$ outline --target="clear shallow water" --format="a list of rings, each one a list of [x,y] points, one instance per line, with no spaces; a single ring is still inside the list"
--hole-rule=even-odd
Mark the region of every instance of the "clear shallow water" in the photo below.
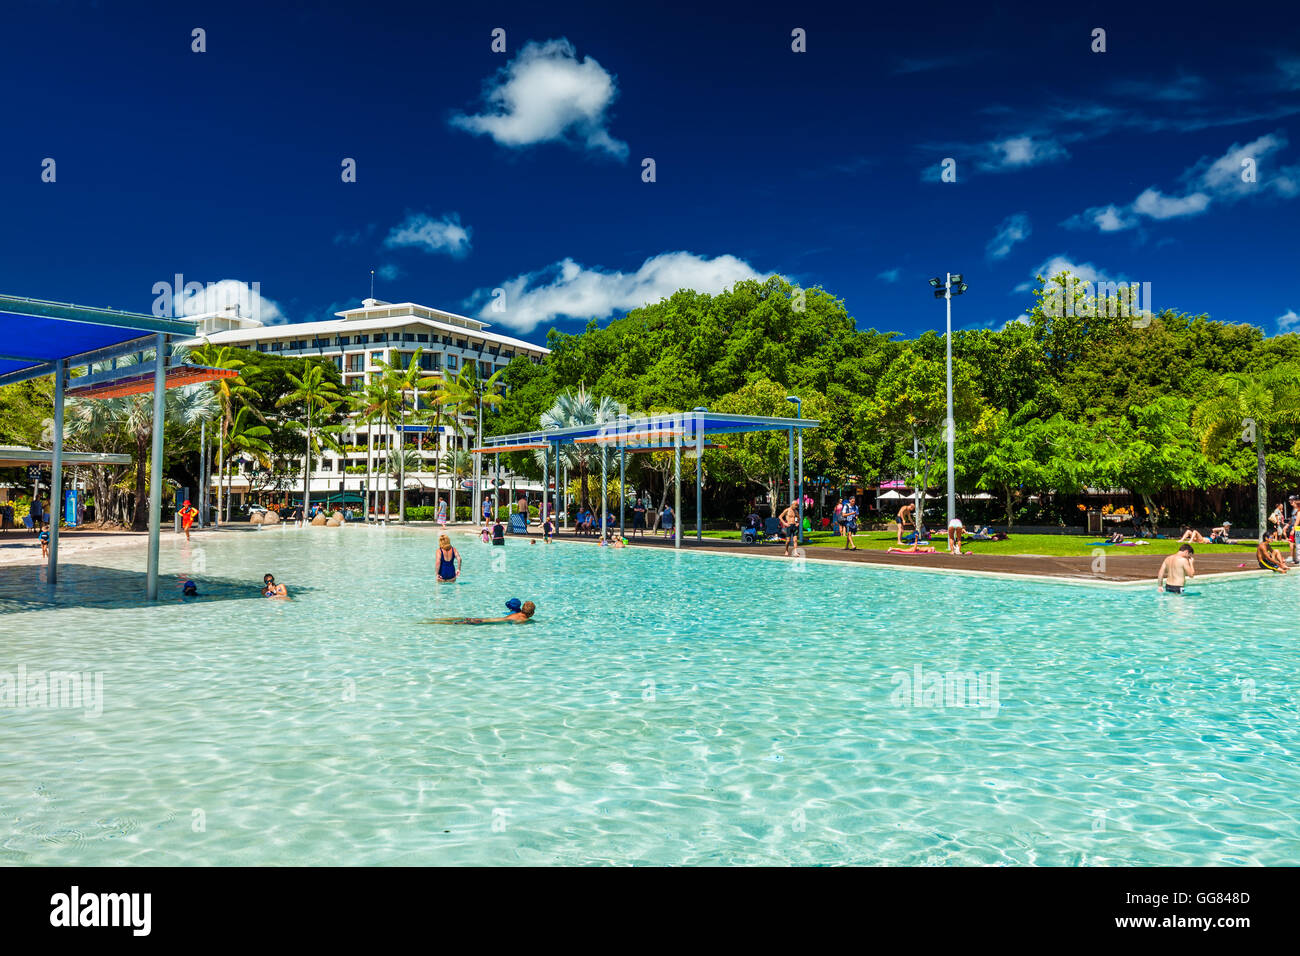
[[[33,585],[0,575],[0,672],[102,671],[103,715],[70,708],[0,709],[0,862],[15,864],[399,864],[665,863],[925,864],[1294,864],[1300,861],[1300,723],[1295,691],[1297,575],[1203,583],[1186,599],[1158,595],[1154,587],[1109,589],[644,550],[614,552],[583,544],[486,546],[458,535],[467,573],[450,586],[432,583],[433,533],[357,528],[268,530],[164,544],[163,572],[190,571],[214,598],[195,603],[26,609]],[[538,602],[536,624],[472,628],[421,623],[437,615],[498,614],[509,596]],[[68,569],[59,590],[70,600],[91,596],[115,571]],[[269,569],[296,594],[290,604],[245,596]],[[102,553],[94,563],[135,576],[144,556]],[[934,693],[932,675],[972,671],[978,680]],[[983,677],[982,706],[954,706]]]

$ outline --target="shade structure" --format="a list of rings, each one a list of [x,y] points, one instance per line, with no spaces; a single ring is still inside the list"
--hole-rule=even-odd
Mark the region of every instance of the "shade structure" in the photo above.
[[[67,391],[67,395],[84,399],[104,399],[151,392],[154,387],[154,372],[141,374],[129,374],[119,379],[96,383],[81,387],[70,385]],[[225,378],[236,377],[237,370],[185,365],[168,369],[165,374],[165,388],[170,389]]]
[[[708,436],[782,430],[789,435],[790,496],[793,501],[796,474],[795,435],[799,436],[798,474],[802,475],[802,434],[804,430],[819,427],[820,422],[812,419],[728,414],[711,412],[705,407],[683,412],[663,413],[633,418],[623,415],[603,422],[486,437],[476,453],[496,453],[543,448],[551,450],[543,467],[546,475],[552,455],[558,460],[561,445],[594,445],[619,452],[620,486],[623,482],[623,458],[626,452],[671,452],[674,456],[673,480],[676,486],[674,517],[674,542],[679,547],[681,535],[680,494],[680,463],[683,455],[693,452],[696,458],[696,540],[702,540],[703,467],[700,452],[711,447],[726,447],[708,441]],[[625,495],[625,488],[620,487],[620,499]],[[601,468],[607,464],[602,454]]]
[[[189,320],[145,315],[0,294],[0,384],[53,374],[57,361],[67,360],[70,367],[111,357],[106,353],[117,351],[127,343],[138,343],[138,350],[152,348],[154,335],[158,333],[192,337],[197,324]],[[129,349],[117,353],[128,354]]]
[[[198,324],[193,320],[154,316],[0,294],[0,386],[50,375],[54,378],[53,448],[50,453],[50,501],[57,507],[62,495],[64,407],[66,393],[78,383],[71,372],[83,366],[88,370],[84,386],[120,381],[124,375],[138,373],[147,377],[152,372],[153,384],[145,389],[154,391],[150,461],[149,519],[146,596],[152,600],[158,597],[159,544],[163,475],[163,405],[170,337],[193,338]],[[50,524],[49,552],[45,583],[54,587],[58,579],[59,525],[57,519]],[[152,369],[142,363],[119,372],[115,367],[89,372],[96,365],[116,366],[117,358],[147,351],[153,351]]]
[[[31,449],[12,446],[0,446],[0,467],[9,467],[29,465],[53,464],[54,452],[49,450]],[[128,465],[133,460],[129,454],[107,453],[65,452],[61,455],[63,464],[90,465]]]

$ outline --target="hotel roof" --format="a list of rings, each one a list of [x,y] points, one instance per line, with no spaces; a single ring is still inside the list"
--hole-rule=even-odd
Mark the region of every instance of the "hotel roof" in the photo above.
[[[405,303],[380,303],[339,312],[340,319],[286,324],[222,331],[209,334],[204,337],[215,344],[228,344],[280,337],[287,337],[343,335],[389,328],[400,325],[422,325],[443,333],[480,337],[487,341],[519,349],[527,349],[542,353],[550,352],[546,347],[484,329],[490,323],[409,302]]]

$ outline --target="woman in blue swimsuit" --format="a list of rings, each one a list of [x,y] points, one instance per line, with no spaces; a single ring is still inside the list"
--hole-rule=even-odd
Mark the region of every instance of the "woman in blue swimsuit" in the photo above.
[[[457,550],[452,547],[448,535],[444,534],[439,534],[437,580],[449,582],[456,579],[460,570],[461,558]]]

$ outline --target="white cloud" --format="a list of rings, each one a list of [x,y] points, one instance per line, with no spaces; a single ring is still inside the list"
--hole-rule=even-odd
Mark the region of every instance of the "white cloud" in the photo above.
[[[189,316],[222,311],[229,306],[238,305],[240,315],[258,320],[266,325],[281,324],[289,321],[277,302],[261,295],[260,288],[234,279],[226,279],[209,283],[201,291],[182,295],[174,293],[173,305],[174,315]]]
[[[1277,317],[1276,324],[1279,333],[1295,332],[1300,324],[1300,317],[1294,309],[1291,309],[1282,315]]]
[[[499,284],[504,293],[504,311],[495,311],[491,290],[479,289],[465,302],[467,307],[479,306],[478,317],[525,333],[555,318],[602,319],[665,298],[684,288],[715,294],[746,278],[762,280],[763,276],[738,257],[723,255],[710,259],[684,251],[663,253],[646,260],[634,273],[610,272],[586,268],[567,258],[545,269],[523,274]]]
[[[1101,207],[1093,207],[1064,221],[1062,225],[1068,228],[1088,229],[1094,227],[1101,232],[1114,232],[1133,228],[1138,225],[1138,220],[1127,214],[1126,210],[1112,204]]]
[[[1053,138],[1037,138],[1031,135],[1023,135],[985,144],[986,158],[980,162],[980,168],[987,171],[1005,171],[1030,167],[1044,163],[1069,158],[1069,152]]]
[[[1271,192],[1285,199],[1300,195],[1300,165],[1278,166],[1270,174],[1268,159],[1289,145],[1285,133],[1278,131],[1242,145],[1235,143],[1218,158],[1203,157],[1180,176],[1185,188],[1184,195],[1170,196],[1155,187],[1146,188],[1128,207],[1093,207],[1066,220],[1063,225],[1072,228],[1096,228],[1103,233],[1136,227],[1140,217],[1161,220],[1200,215],[1216,203],[1227,204]],[[1242,174],[1253,163],[1255,173],[1254,180],[1244,179]]]
[[[1195,192],[1183,197],[1170,197],[1153,188],[1148,188],[1132,203],[1132,212],[1159,220],[1200,214],[1208,208],[1211,200],[1207,193]]]
[[[1001,223],[996,234],[987,244],[986,253],[990,259],[1004,259],[1016,244],[1026,239],[1031,233],[1032,229],[1029,217],[1026,213],[1018,213],[1009,216]]]
[[[485,111],[477,115],[455,114],[450,124],[478,135],[489,135],[500,145],[517,149],[543,142],[561,141],[625,159],[629,150],[627,144],[612,137],[606,128],[606,112],[618,95],[616,79],[589,56],[580,61],[567,38],[540,43],[531,42],[484,87]]]
[[[1045,292],[1057,287],[1051,280],[1057,275],[1063,272],[1068,272],[1081,282],[1091,283],[1095,286],[1098,282],[1118,282],[1127,281],[1123,275],[1110,275],[1101,268],[1090,262],[1075,262],[1066,255],[1056,255],[1044,261],[1034,272],[1034,276],[1041,275],[1046,281]],[[1036,281],[1018,286],[1016,291],[1028,291],[1037,285]]]
[[[376,270],[377,277],[385,281],[393,281],[402,275],[402,271],[396,264],[390,263],[385,263]]]
[[[447,214],[438,220],[425,213],[410,213],[400,226],[393,227],[383,244],[386,248],[416,247],[429,254],[445,253],[457,259],[465,256],[471,248],[471,229],[461,225],[458,214]]]
[[[901,268],[894,268],[878,273],[877,278],[889,283],[894,283],[898,282],[901,276]]]

